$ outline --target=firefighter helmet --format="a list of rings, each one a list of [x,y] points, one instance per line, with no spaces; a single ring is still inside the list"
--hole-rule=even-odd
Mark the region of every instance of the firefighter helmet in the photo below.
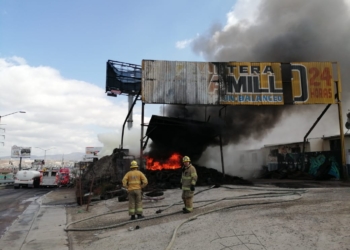
[[[188,156],[184,156],[182,160],[184,161],[182,162],[190,162],[191,161],[189,157]]]
[[[138,168],[137,162],[134,160],[131,162],[131,164],[130,168]]]

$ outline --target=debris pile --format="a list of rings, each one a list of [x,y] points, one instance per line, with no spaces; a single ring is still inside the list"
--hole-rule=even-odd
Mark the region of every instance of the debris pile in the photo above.
[[[98,196],[102,199],[108,199],[116,197],[121,201],[126,199],[125,198],[126,191],[122,188],[122,179],[125,173],[129,171],[130,161],[129,159],[121,160],[121,156],[118,152],[108,156],[103,157],[99,160],[91,163],[85,168],[80,177],[76,179],[76,195],[78,204],[87,204],[92,196]],[[160,190],[180,188],[180,182],[182,171],[180,168],[175,170],[140,170],[145,173],[149,183],[144,191],[149,192],[156,190]],[[239,185],[253,185],[251,182],[239,177],[227,175],[223,176],[219,171],[201,166],[194,165],[196,168],[198,176],[197,186],[206,186],[226,184]]]
[[[253,185],[253,183],[240,177],[227,175],[224,177],[222,173],[214,169],[208,168],[202,166],[198,166],[194,164],[195,168],[196,168],[198,177],[197,186],[206,186],[218,184],[244,185]],[[175,170],[164,170],[148,171],[144,171],[149,181],[149,188],[156,189],[168,189],[179,188],[182,171],[183,170],[179,169]]]

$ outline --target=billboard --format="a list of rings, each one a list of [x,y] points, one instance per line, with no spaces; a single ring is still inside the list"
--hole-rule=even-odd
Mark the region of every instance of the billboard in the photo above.
[[[116,96],[119,94],[135,95],[140,92],[141,84],[141,67],[142,66],[118,61],[108,60],[106,67],[106,92],[110,96]]]
[[[30,158],[31,156],[31,147],[22,147],[14,145],[11,149],[11,157],[14,158]]]
[[[33,163],[32,164],[32,165],[37,166],[45,165],[45,160],[43,159],[35,159]]]
[[[98,153],[101,151],[102,147],[86,147],[85,157],[86,159],[91,158],[96,158],[98,157]]]
[[[226,105],[274,105],[297,104],[332,104],[336,103],[335,95],[336,91],[336,80],[340,79],[337,63],[327,62],[292,62],[288,63],[274,62],[189,62],[167,61],[142,60],[142,100],[146,103],[181,104]],[[339,87],[338,92],[342,91]]]

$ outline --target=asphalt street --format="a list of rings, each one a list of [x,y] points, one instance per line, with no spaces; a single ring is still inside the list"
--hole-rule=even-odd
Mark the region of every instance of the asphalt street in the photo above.
[[[0,216],[1,220],[0,227],[0,238],[6,230],[14,221],[18,216],[22,214],[31,203],[35,199],[51,191],[53,189],[47,189],[43,188],[37,189],[27,189],[29,188],[13,189],[13,185],[8,185],[0,187]]]

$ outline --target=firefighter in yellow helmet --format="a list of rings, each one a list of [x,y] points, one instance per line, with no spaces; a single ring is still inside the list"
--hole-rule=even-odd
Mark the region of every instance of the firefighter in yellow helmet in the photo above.
[[[138,219],[143,218],[144,218],[143,214],[142,199],[142,188],[147,187],[145,186],[149,183],[146,177],[142,172],[138,170],[138,166],[136,161],[131,161],[130,171],[126,173],[122,180],[122,183],[125,188],[127,188],[128,192],[129,206],[129,215],[131,216],[130,220],[135,220],[135,216],[136,214]]]
[[[184,156],[182,160],[183,161],[182,174],[181,182],[182,186],[182,198],[184,202],[185,207],[183,209],[183,213],[191,213],[193,210],[193,199],[195,188],[196,183],[198,178],[197,173],[195,167],[191,164],[191,160],[188,156]]]

